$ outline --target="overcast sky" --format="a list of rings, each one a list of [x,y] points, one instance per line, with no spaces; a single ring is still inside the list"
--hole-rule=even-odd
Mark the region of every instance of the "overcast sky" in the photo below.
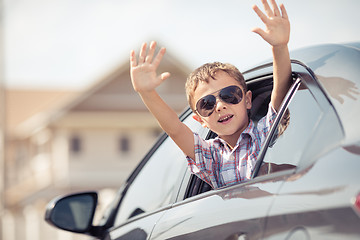
[[[172,54],[192,69],[211,61],[220,61],[233,63],[242,71],[271,56],[270,47],[257,35],[251,32],[252,27],[264,26],[250,7],[257,3],[262,9],[261,0],[102,0],[4,0],[5,52],[5,70],[6,84],[11,87],[30,88],[85,88],[121,64],[127,63],[130,49],[138,49],[143,41],[156,40]],[[353,41],[360,41],[360,0],[283,0],[291,22],[291,37],[289,45],[290,50],[321,43],[337,43]]]

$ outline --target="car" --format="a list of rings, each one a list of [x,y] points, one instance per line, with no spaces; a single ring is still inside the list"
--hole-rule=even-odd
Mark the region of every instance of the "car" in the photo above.
[[[133,172],[120,190],[98,224],[94,225],[93,220],[98,197],[96,192],[86,192],[74,193],[54,199],[48,204],[44,220],[58,228],[76,233],[83,233],[103,240],[142,239],[282,239],[360,239],[360,56],[360,42],[340,44],[326,44],[307,47],[291,52],[293,83],[283,102],[276,119],[259,155],[251,180],[230,186],[214,189],[188,171],[184,154],[166,134],[162,136]],[[265,115],[269,103],[273,80],[273,70],[271,60],[260,64],[243,73],[249,89],[253,92],[253,106],[251,110],[251,117],[255,122]],[[209,139],[217,135],[203,127],[193,119],[191,110],[187,109],[180,117],[182,121],[204,138]]]

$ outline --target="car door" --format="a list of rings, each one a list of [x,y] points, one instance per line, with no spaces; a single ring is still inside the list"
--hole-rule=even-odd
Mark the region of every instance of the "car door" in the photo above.
[[[270,162],[275,163],[296,163],[297,169],[293,175],[286,179],[279,192],[276,196],[269,212],[264,239],[359,239],[360,233],[360,221],[358,209],[355,209],[353,201],[358,196],[360,187],[360,159],[358,153],[346,150],[341,144],[344,135],[338,116],[315,80],[312,76],[304,71],[303,76],[303,86],[294,96],[288,107],[289,117],[289,124],[283,135],[279,137],[272,147],[264,153],[264,165]]]
[[[257,239],[261,238],[265,224],[265,218],[273,199],[277,192],[283,180],[284,176],[272,176],[272,178],[263,179],[260,181],[251,181],[231,187],[210,191],[182,201],[176,204],[164,214],[157,224],[152,235],[152,239],[217,239]]]
[[[160,217],[170,208],[171,204],[175,201],[187,167],[185,155],[182,152],[170,138],[164,135],[155,146],[152,151],[148,154],[129,179],[128,184],[120,194],[121,195],[118,206],[113,217],[112,223],[113,227],[108,230],[109,239],[132,239],[137,240],[149,239],[153,228]],[[190,110],[185,115],[184,123],[188,125],[194,131],[204,131],[200,124],[191,117]]]
[[[190,198],[185,199],[193,189],[192,185],[192,181],[189,181],[185,195],[164,214],[156,225],[152,235],[152,239],[237,239],[260,239],[263,235],[263,230],[265,229],[266,217],[273,201],[285,179],[289,178],[295,170],[294,166],[289,164],[279,172],[275,172],[261,176],[245,183],[206,192],[196,196],[190,194]],[[253,99],[255,103],[254,109],[261,113],[269,104],[271,89],[271,75],[263,79],[257,79],[256,84],[255,99]],[[286,99],[290,99],[301,83],[299,79],[293,86]],[[276,132],[277,126],[274,126],[273,132]],[[267,147],[272,141],[268,140]],[[254,120],[260,117],[253,116]],[[279,117],[278,124],[282,123]]]

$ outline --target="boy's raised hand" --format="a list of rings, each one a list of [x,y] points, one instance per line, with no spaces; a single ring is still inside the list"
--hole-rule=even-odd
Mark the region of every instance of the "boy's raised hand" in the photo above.
[[[134,49],[130,52],[130,73],[133,86],[135,91],[140,93],[149,92],[153,91],[158,86],[166,79],[170,76],[170,73],[166,72],[159,75],[158,76],[156,72],[159,65],[165,52],[165,48],[161,48],[156,56],[154,57],[156,46],[156,42],[152,41],[150,45],[148,52],[147,49],[147,44],[143,43],[141,47],[138,60],[136,57]]]
[[[274,0],[270,0],[272,6],[272,10],[266,0],[262,0],[262,1],[266,15],[254,4],[253,9],[260,18],[267,28],[264,30],[260,28],[254,28],[252,31],[260,35],[267,42],[274,47],[282,45],[286,45],[289,41],[290,33],[290,25],[287,13],[285,8],[283,4],[280,4],[280,9]]]

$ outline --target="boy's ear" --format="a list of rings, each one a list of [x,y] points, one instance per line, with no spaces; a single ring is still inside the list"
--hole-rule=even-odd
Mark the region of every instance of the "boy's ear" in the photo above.
[[[246,107],[247,109],[251,109],[252,105],[252,92],[249,90],[248,90],[245,95]]]
[[[199,122],[202,126],[206,128],[207,127],[206,124],[200,116],[194,113],[193,112],[192,117],[193,119]]]

